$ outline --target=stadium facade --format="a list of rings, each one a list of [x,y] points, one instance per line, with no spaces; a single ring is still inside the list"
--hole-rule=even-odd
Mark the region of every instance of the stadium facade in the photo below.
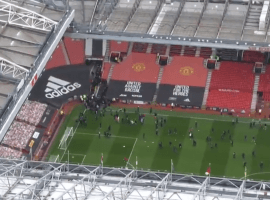
[[[64,34],[73,38],[82,38],[86,40],[86,56],[90,59],[94,59],[92,48],[88,48],[98,40],[102,50],[102,55],[106,57],[108,40],[137,42],[212,48],[214,56],[217,49],[233,49],[240,55],[245,50],[249,50],[265,52],[269,59],[269,1],[167,1],[145,1],[141,0],[113,1],[57,1],[26,1],[22,2],[14,1],[0,1],[2,32],[7,34],[0,37],[2,46],[0,51],[1,71],[4,81],[8,81],[12,87],[7,99],[5,99],[1,110],[0,139],[4,137],[11,124],[24,102],[27,98],[53,52]],[[72,165],[65,163],[49,163],[20,160],[1,159],[0,165],[1,195],[2,199],[268,199],[269,183],[221,178],[203,177],[165,173],[159,173],[134,170]],[[25,45],[32,50],[24,52]]]

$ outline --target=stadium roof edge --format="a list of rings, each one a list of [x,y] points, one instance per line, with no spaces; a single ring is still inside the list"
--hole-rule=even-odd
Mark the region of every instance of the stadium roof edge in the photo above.
[[[269,199],[264,192],[270,189],[270,182],[263,182],[212,177],[208,176],[200,176],[170,173],[137,170],[135,169],[110,168],[99,166],[76,165],[65,163],[57,163],[37,161],[15,160],[0,158],[0,185],[4,199],[41,199],[48,197],[55,199],[123,199],[168,199],[211,199],[219,197],[224,200],[242,200]],[[5,184],[4,180],[12,184]],[[56,173],[57,176],[51,175]],[[20,171],[20,173],[15,172]]]
[[[2,140],[15,117],[24,102],[29,95],[30,92],[34,84],[37,80],[37,79],[41,74],[47,62],[64,34],[64,33],[69,25],[73,19],[75,14],[75,10],[68,10],[58,25],[53,31],[42,50],[35,62],[35,67],[32,68],[28,77],[23,86],[18,93],[16,99],[13,99],[9,105],[8,108],[2,116],[0,120],[0,141]]]
[[[222,48],[228,49],[247,50],[256,48],[258,50],[263,47],[264,48],[268,48],[268,44],[266,43],[262,43],[246,42],[242,41],[240,42],[236,42],[228,40],[227,41],[223,40],[200,39],[196,38],[181,37],[179,41],[178,37],[158,36],[145,35],[141,36],[137,35],[136,36],[132,36],[132,34],[122,33],[95,32],[89,33],[72,33],[68,32],[64,35],[74,38],[83,39],[93,38],[91,39],[102,39],[106,40],[125,41],[136,42],[147,43],[166,44],[173,45],[194,46],[199,47]]]

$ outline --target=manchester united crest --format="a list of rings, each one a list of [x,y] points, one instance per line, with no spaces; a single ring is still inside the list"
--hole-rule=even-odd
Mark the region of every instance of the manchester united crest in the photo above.
[[[193,68],[189,66],[184,66],[186,67],[182,67],[179,72],[183,75],[185,76],[189,76],[193,74],[194,74],[194,69]]]
[[[145,65],[142,63],[137,63],[133,65],[132,68],[133,68],[135,72],[140,72],[145,70]]]

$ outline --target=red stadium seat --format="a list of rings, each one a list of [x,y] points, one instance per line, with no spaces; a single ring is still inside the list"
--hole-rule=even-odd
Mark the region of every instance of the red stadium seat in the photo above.
[[[210,89],[235,89],[244,91],[248,92],[252,92],[254,84],[254,79],[255,77],[253,73],[253,66],[254,64],[249,63],[245,63],[235,62],[223,61],[225,62],[221,62],[220,69],[218,70],[213,71],[212,78],[210,86]]]
[[[266,70],[265,74],[261,74],[260,77],[260,79],[258,91],[260,91],[264,93],[269,93],[270,91],[270,73],[269,64],[266,69]]]
[[[65,37],[64,39],[64,43],[70,60],[71,65],[72,64],[80,64],[84,63],[85,59],[85,49],[84,44],[85,46],[85,41],[83,40],[75,40],[71,38]]]
[[[110,41],[110,49],[112,53],[113,51],[120,52],[127,52],[128,50],[128,44],[130,43],[126,42],[120,41],[122,42],[114,41]]]
[[[212,54],[212,49],[211,48],[203,47],[200,49],[200,57],[206,58],[206,59],[210,58],[210,57]]]
[[[233,109],[250,109],[252,97],[252,93],[250,92],[242,92],[238,90],[210,90],[208,97],[207,104],[208,107],[230,108]]]
[[[169,55],[172,56],[180,56],[182,48],[182,46],[180,45],[171,45],[170,50],[170,51]]]
[[[256,51],[244,51],[243,56],[243,61],[248,62],[253,62],[251,63],[260,62],[264,62],[265,58],[264,54],[260,52]]]
[[[65,59],[61,45],[58,45],[52,55],[51,59],[47,62],[46,69],[50,69],[56,67],[63,66],[67,64],[65,60]]]

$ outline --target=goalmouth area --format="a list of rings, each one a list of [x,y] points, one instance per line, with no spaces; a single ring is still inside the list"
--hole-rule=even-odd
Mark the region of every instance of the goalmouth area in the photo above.
[[[151,114],[149,109],[139,109],[139,113],[136,108],[126,109],[126,114],[122,109],[115,107],[108,108],[103,112],[99,113],[97,118],[93,112],[87,110],[82,106],[77,106],[66,118],[60,129],[58,134],[51,147],[48,155],[51,159],[55,158],[57,162],[87,165],[101,165],[101,157],[103,154],[103,164],[107,167],[127,168],[132,169],[147,170],[165,172],[171,172],[185,174],[205,176],[205,172],[211,163],[211,176],[218,177],[224,177],[240,179],[245,179],[245,164],[247,169],[247,179],[254,180],[270,180],[270,159],[268,155],[270,148],[269,142],[270,140],[269,127],[264,128],[264,124],[270,125],[267,120],[261,122],[262,126],[258,120],[255,120],[255,126],[250,127],[251,119],[245,118],[239,118],[238,123],[232,123],[237,119],[229,116],[207,115],[181,112],[154,110]],[[76,121],[81,112],[85,112],[87,124],[79,124]],[[145,119],[143,124],[138,119],[140,114],[145,114]],[[119,113],[120,118],[119,122],[115,121],[114,114]],[[137,121],[137,124],[130,124],[126,119]],[[103,132],[108,132],[112,135],[106,138]],[[191,139],[189,134],[192,129],[193,138]],[[67,128],[74,130],[68,134]],[[211,141],[207,141],[207,137],[211,137]],[[196,140],[195,146],[192,139]],[[159,146],[162,142],[162,148]]]

